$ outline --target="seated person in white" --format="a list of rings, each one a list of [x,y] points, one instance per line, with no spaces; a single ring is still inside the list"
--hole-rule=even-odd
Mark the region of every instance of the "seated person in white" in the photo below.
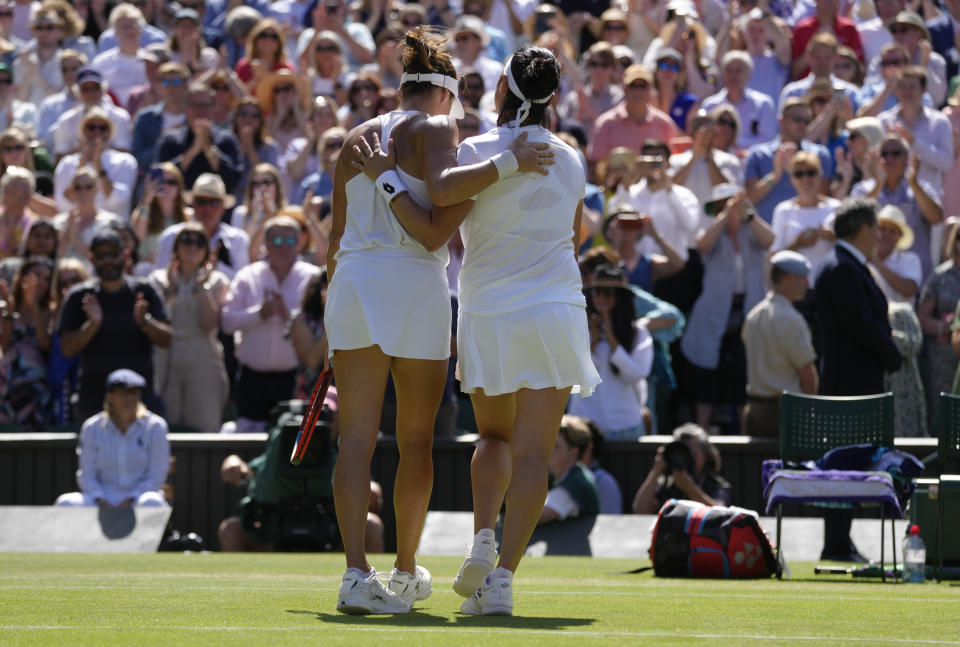
[[[551,480],[551,487],[548,491],[543,510],[537,524],[541,525],[553,521],[561,521],[583,515],[597,515],[600,511],[599,497],[596,482],[590,469],[578,461],[591,441],[590,431],[580,420],[571,416],[564,416],[559,432],[554,450],[548,463]]]
[[[77,451],[79,459],[77,478],[81,491],[62,494],[56,501],[56,505],[77,506],[96,506],[110,508],[145,506],[161,507],[168,505],[161,490],[169,470],[170,454],[167,424],[161,417],[147,410],[139,398],[147,382],[142,376],[129,369],[119,369],[107,375],[104,411],[93,416],[84,422]]]

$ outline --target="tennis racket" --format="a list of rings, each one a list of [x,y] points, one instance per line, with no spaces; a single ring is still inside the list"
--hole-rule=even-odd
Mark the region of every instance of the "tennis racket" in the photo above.
[[[318,419],[323,406],[324,400],[332,379],[332,365],[328,365],[319,375],[315,384],[308,408],[303,417],[290,459],[291,464],[299,465],[305,456],[307,448],[311,439]]]

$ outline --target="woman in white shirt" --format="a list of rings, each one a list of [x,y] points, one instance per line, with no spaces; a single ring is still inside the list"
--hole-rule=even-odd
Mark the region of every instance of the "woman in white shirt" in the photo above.
[[[626,276],[621,268],[606,264],[596,267],[587,294],[587,306],[592,361],[603,380],[591,398],[574,397],[570,404],[570,414],[587,417],[595,422],[605,439],[618,439],[635,440],[644,434],[644,408],[647,392],[646,379],[652,367],[653,357],[653,340],[646,328],[636,317],[633,294],[629,287]]]
[[[815,272],[820,262],[833,249],[835,238],[832,227],[835,212],[839,204],[838,200],[820,193],[822,182],[822,170],[819,158],[815,153],[800,151],[791,158],[788,167],[791,182],[798,195],[780,203],[775,207],[771,223],[775,238],[770,251],[774,253],[784,249],[796,251],[808,259]]]
[[[472,205],[466,201],[514,170],[537,170],[542,153],[532,144],[501,153],[497,163],[488,159],[467,167],[456,167],[457,130],[454,120],[464,115],[457,94],[456,72],[441,39],[422,27],[407,32],[403,45],[404,72],[400,89],[401,109],[363,123],[349,133],[335,169],[332,202],[332,225],[327,263],[330,278],[325,321],[339,395],[340,447],[334,479],[335,505],[348,566],[341,585],[337,610],[348,614],[407,613],[415,601],[431,595],[430,574],[414,561],[432,489],[432,442],[435,417],[443,394],[450,352],[451,310],[445,268],[447,260],[446,242]],[[364,532],[369,501],[369,463],[376,443],[383,395],[388,374],[392,375],[397,395],[397,435],[400,458],[395,489],[397,517],[397,558],[387,591],[374,575],[364,552]],[[396,140],[396,169],[373,175],[374,182],[356,168],[363,168],[360,144],[380,137],[389,142],[391,134]],[[452,223],[444,232],[423,237],[399,224],[390,211],[390,204],[400,202],[424,211],[436,203],[433,212],[440,223]]]
[[[470,393],[481,437],[471,464],[476,538],[454,584],[454,590],[466,599],[460,611],[472,615],[513,615],[512,578],[542,512],[547,490],[548,461],[553,451],[566,402],[572,389],[589,396],[600,380],[590,358],[585,303],[576,257],[585,188],[585,170],[575,151],[545,128],[546,106],[559,86],[560,68],[550,50],[525,45],[507,62],[494,94],[500,110],[498,127],[483,135],[469,138],[459,146],[458,162],[475,165],[492,162],[503,177],[517,162],[505,159],[508,147],[524,140],[547,143],[555,161],[548,175],[514,174],[484,190],[476,191],[472,210],[445,217],[428,211],[402,196],[390,205],[409,234],[435,245],[445,243],[458,223],[466,251],[459,284],[458,373],[463,391]],[[507,506],[499,564],[492,531],[505,498]],[[372,152],[360,167],[371,177],[381,170]]]

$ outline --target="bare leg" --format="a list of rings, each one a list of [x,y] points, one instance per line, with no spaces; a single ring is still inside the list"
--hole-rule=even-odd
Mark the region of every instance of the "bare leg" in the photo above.
[[[487,397],[480,388],[471,397],[480,437],[471,462],[471,476],[474,512],[474,534],[485,528],[493,529],[510,482],[512,464],[510,444],[516,419],[516,397],[514,393]]]
[[[396,425],[399,460],[394,493],[394,503],[397,527],[397,554],[396,567],[411,574],[415,573],[415,558],[427,512],[433,483],[432,449],[434,426],[446,379],[448,360],[422,360],[393,358],[391,368],[397,395],[397,418]]]
[[[390,360],[376,345],[361,349],[334,352],[334,372],[338,389],[340,445],[334,476],[334,493],[336,513],[348,566],[369,572],[370,567],[365,554],[365,530],[370,497],[369,469],[376,442],[380,414]]]
[[[548,461],[554,448],[563,414],[571,389],[567,387],[562,389],[551,388],[538,390],[522,389],[516,393],[516,422],[512,443],[512,475],[506,495],[506,512],[504,522],[499,567],[515,572],[542,512],[547,493],[548,477]]]

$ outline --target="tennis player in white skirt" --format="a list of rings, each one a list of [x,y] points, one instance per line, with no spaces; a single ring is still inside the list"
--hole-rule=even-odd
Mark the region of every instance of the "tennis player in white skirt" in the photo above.
[[[543,127],[546,105],[559,85],[560,69],[551,51],[527,45],[512,55],[496,88],[500,125],[486,134],[464,140],[459,149],[458,162],[469,165],[498,156],[523,133],[528,141],[548,143],[555,156],[548,175],[521,174],[508,177],[477,194],[471,211],[459,226],[466,251],[460,275],[457,372],[463,390],[471,395],[480,436],[471,467],[476,535],[470,551],[453,585],[456,591],[467,598],[460,611],[474,615],[510,615],[513,611],[512,584],[514,574],[542,511],[547,492],[549,458],[553,450],[564,409],[571,391],[587,397],[601,381],[590,356],[588,325],[576,255],[585,187],[585,171],[575,151]],[[406,197],[391,202],[391,208],[408,232],[424,239],[449,238],[456,223],[429,211]],[[357,165],[370,177],[378,177],[391,166],[392,150],[380,151],[378,140]],[[505,497],[506,505],[501,551],[498,561],[492,530]]]
[[[327,296],[325,323],[339,396],[340,446],[334,478],[335,508],[348,563],[336,607],[347,614],[408,613],[413,603],[431,595],[431,575],[414,561],[432,488],[432,441],[435,416],[442,397],[450,351],[451,312],[445,270],[448,254],[444,245],[425,245],[409,235],[390,212],[389,203],[401,196],[428,210],[438,195],[443,202],[433,210],[461,219],[471,205],[462,202],[509,174],[548,165],[554,155],[545,144],[519,144],[501,154],[499,167],[488,159],[467,168],[456,166],[457,117],[462,116],[455,71],[442,40],[420,27],[405,36],[399,110],[364,123],[350,132],[335,170],[328,272],[331,279]],[[378,580],[363,551],[369,492],[369,467],[376,441],[387,376],[392,373],[397,395],[397,437],[400,459],[393,498],[397,515],[397,559],[386,587]],[[379,136],[395,140],[398,165],[373,182],[354,167],[361,137]]]

